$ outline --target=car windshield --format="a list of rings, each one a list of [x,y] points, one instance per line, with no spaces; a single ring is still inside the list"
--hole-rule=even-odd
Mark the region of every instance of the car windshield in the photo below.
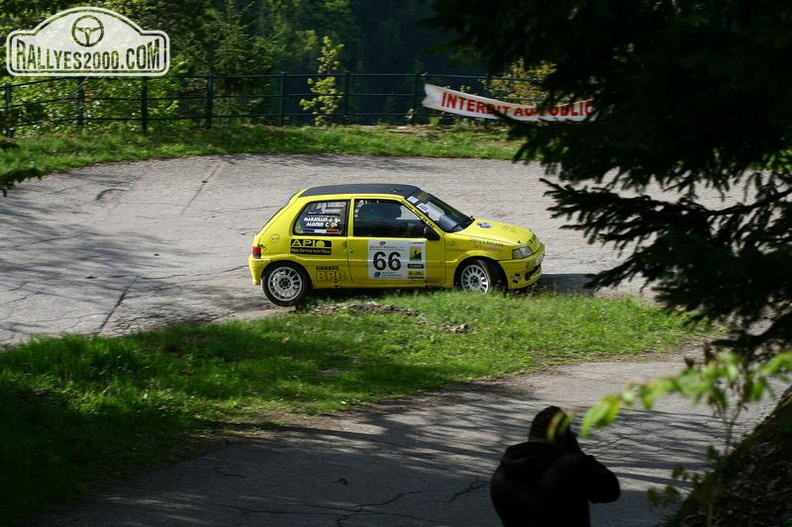
[[[425,214],[439,226],[444,232],[457,232],[466,228],[473,222],[473,218],[464,214],[441,200],[426,192],[418,190],[406,199],[416,207],[416,208]]]

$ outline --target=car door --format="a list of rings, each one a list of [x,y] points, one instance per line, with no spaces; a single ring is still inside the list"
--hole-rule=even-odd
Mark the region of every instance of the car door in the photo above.
[[[354,199],[351,234],[348,240],[348,260],[352,283],[362,287],[420,287],[430,285],[441,285],[445,277],[443,241],[436,234],[428,238],[424,229],[426,225],[405,203],[394,199],[368,199]]]
[[[322,199],[309,202],[297,216],[294,223],[289,244],[289,251],[293,258],[304,267],[311,277],[312,283],[318,288],[343,286],[350,284],[350,276],[346,254],[348,228],[349,200],[331,199]]]

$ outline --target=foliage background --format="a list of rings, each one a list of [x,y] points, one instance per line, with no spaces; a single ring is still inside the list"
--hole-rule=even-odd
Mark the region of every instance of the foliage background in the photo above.
[[[165,30],[171,40],[171,67],[165,79],[151,81],[148,95],[151,121],[168,117],[183,120],[166,124],[170,129],[195,125],[185,121],[209,111],[204,99],[210,91],[218,97],[210,103],[212,113],[223,116],[272,115],[283,110],[272,97],[282,88],[275,76],[283,73],[308,75],[288,82],[287,91],[307,93],[305,98],[286,102],[295,113],[303,108],[312,112],[318,124],[330,124],[326,116],[340,106],[338,76],[310,77],[314,73],[399,74],[452,71],[461,75],[481,73],[481,66],[438,51],[443,33],[420,23],[431,15],[431,5],[420,0],[389,0],[374,2],[367,0],[192,0],[177,2],[159,0],[96,0],[90,5],[108,8],[125,15],[145,29]],[[52,131],[74,127],[64,116],[74,118],[75,108],[81,104],[80,88],[87,92],[86,116],[109,116],[101,111],[113,106],[116,114],[138,119],[142,112],[140,102],[101,104],[101,96],[141,98],[140,79],[112,79],[112,89],[101,81],[90,77],[83,83],[33,84],[13,89],[13,111],[0,111],[0,127],[33,130],[19,125],[44,120],[47,124],[32,131]],[[0,14],[0,45],[14,29],[30,29],[61,10],[86,4],[78,0],[4,0]],[[413,80],[406,76],[401,78],[377,77],[356,78],[353,90],[359,93],[413,92]],[[408,112],[393,108],[393,100],[362,98],[348,102],[372,113]],[[32,79],[7,76],[2,52],[0,80],[15,84]],[[206,80],[208,74],[219,76],[211,82]],[[269,78],[250,78],[257,75],[273,75]]]
[[[431,5],[419,0],[270,0],[245,1],[225,0],[187,0],[180,2],[161,0],[94,0],[90,5],[111,9],[130,18],[144,28],[165,31],[171,37],[172,63],[181,74],[268,74],[280,72],[314,72],[321,53],[323,38],[328,37],[335,43],[344,45],[340,60],[344,68],[359,73],[380,73],[451,70],[461,74],[479,73],[480,67],[469,62],[453,59],[450,54],[433,52],[443,41],[442,33],[419,23],[432,15]],[[0,15],[0,36],[4,45],[7,34],[16,29],[31,29],[52,15],[64,9],[85,5],[85,1],[43,0],[5,0]],[[5,73],[5,53],[0,58]]]

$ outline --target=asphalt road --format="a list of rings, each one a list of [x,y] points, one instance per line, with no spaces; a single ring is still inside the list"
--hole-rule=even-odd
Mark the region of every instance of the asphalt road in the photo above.
[[[26,182],[1,201],[0,274],[0,346],[13,346],[34,336],[70,333],[115,335],[179,321],[203,321],[264,316],[276,310],[250,280],[245,264],[253,232],[296,190],[311,185],[345,182],[396,182],[417,184],[470,214],[532,227],[548,247],[542,285],[569,290],[581,286],[587,273],[611,267],[620,257],[608,248],[587,245],[578,233],[560,229],[563,221],[550,219],[539,166],[496,161],[324,156],[244,156],[194,158],[100,165]],[[681,366],[681,358],[629,364],[584,364],[489,384],[481,384],[303,424],[274,432],[251,430],[254,439],[239,442],[206,456],[126,481],[89,500],[40,522],[44,526],[327,526],[346,527],[497,526],[487,495],[487,480],[505,446],[522,440],[533,413],[551,403],[570,409],[589,405],[633,379],[671,374]],[[720,438],[724,430],[708,417],[707,408],[691,408],[687,401],[668,398],[652,413],[636,412],[583,442],[583,448],[610,466],[621,479],[623,493],[619,502],[592,507],[595,525],[653,526],[667,512],[650,509],[644,494],[648,486],[668,484],[671,467],[680,461],[698,467],[706,445]],[[749,427],[768,406],[757,408],[740,426]],[[638,293],[637,284],[624,286],[624,292]]]
[[[633,364],[579,364],[541,374],[476,385],[354,412],[339,418],[310,421],[271,433],[250,430],[259,437],[239,442],[208,455],[126,481],[90,499],[36,524],[40,527],[228,527],[494,527],[500,525],[489,502],[488,480],[505,446],[523,441],[530,418],[545,405],[556,404],[568,409],[586,406],[637,378],[664,375],[677,370],[678,361]],[[651,508],[645,490],[675,483],[670,479],[671,468],[680,463],[690,470],[701,469],[707,444],[720,444],[725,429],[702,408],[692,408],[687,400],[664,398],[652,412],[634,412],[581,441],[581,447],[611,468],[618,476],[623,494],[616,503],[591,505],[593,526],[655,526],[670,510]],[[742,432],[767,408],[756,408],[736,431]]]
[[[561,230],[562,221],[550,219],[540,167],[502,161],[324,156],[260,156],[248,155],[178,159],[98,165],[23,183],[0,201],[0,276],[0,346],[14,345],[33,336],[69,333],[113,335],[178,321],[207,321],[233,317],[254,317],[274,308],[251,282],[245,265],[254,232],[295,192],[306,186],[344,182],[393,182],[417,184],[471,215],[533,227],[547,246],[544,285],[580,286],[586,273],[610,267],[618,257],[611,249],[587,245],[577,232]]]

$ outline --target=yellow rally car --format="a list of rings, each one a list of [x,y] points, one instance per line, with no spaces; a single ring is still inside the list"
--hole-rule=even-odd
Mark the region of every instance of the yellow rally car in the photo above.
[[[276,305],[287,306],[301,303],[312,288],[393,288],[426,287],[448,288],[458,285],[464,290],[486,292],[497,288],[520,289],[535,283],[540,277],[545,247],[531,230],[499,222],[477,219],[464,214],[416,186],[388,184],[342,184],[311,188],[298,192],[255,235],[248,265],[255,285],[261,284],[268,299]]]

